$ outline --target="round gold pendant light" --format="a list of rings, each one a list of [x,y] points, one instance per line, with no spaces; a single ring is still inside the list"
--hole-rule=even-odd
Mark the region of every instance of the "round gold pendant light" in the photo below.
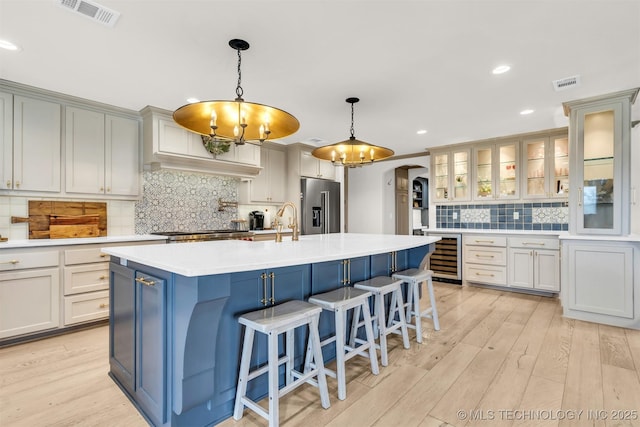
[[[359,102],[359,98],[351,97],[346,99],[346,102],[351,104],[351,126],[350,131],[351,135],[348,140],[317,148],[312,151],[312,155],[317,158],[330,161],[336,166],[357,167],[369,164],[392,156],[395,153],[390,149],[370,144],[356,139],[354,135],[354,104]]]
[[[243,40],[235,39],[229,41],[230,47],[237,51],[238,59],[238,81],[236,89],[236,98],[232,100],[215,100],[198,102],[185,105],[179,108],[172,114],[176,123],[193,132],[208,136],[213,142],[232,143],[239,145],[246,143],[259,144],[268,139],[279,139],[295,133],[299,129],[300,123],[295,117],[283,110],[263,104],[253,103],[244,101],[241,83],[241,51],[249,49],[249,43]]]

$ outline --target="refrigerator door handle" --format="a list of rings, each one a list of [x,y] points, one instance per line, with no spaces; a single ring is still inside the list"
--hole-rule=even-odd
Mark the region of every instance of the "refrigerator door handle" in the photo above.
[[[321,234],[325,234],[329,233],[330,229],[330,215],[329,217],[330,202],[329,191],[320,191],[321,201],[322,214],[321,227]]]

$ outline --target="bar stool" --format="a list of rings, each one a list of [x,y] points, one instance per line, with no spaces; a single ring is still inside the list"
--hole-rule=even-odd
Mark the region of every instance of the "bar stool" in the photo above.
[[[408,284],[406,310],[406,316],[407,326],[416,330],[416,339],[418,343],[422,343],[422,331],[421,318],[427,318],[432,319],[436,331],[440,330],[439,322],[432,282],[432,271],[413,268],[394,273],[392,277]],[[426,282],[431,306],[422,312],[420,308],[420,287],[423,282]],[[416,319],[412,323],[412,317]]]
[[[370,358],[371,370],[374,375],[378,375],[379,371],[375,346],[375,342],[368,300],[372,293],[367,291],[350,287],[344,287],[325,293],[313,295],[307,301],[335,313],[335,334],[321,342],[321,347],[336,342],[336,372],[325,367],[326,374],[338,380],[338,398],[343,401],[346,397],[346,387],[345,362],[357,355]],[[354,309],[354,321],[359,321],[361,311],[365,320],[361,323],[365,328],[366,338],[357,348],[354,341],[350,339],[350,345],[346,345],[346,316],[349,309]],[[307,360],[310,359],[311,353],[308,348],[307,353]],[[357,334],[358,328],[350,334]],[[309,360],[304,365],[309,365]]]
[[[387,335],[391,333],[402,334],[403,344],[405,349],[410,348],[401,286],[402,280],[395,279],[385,276],[377,276],[367,280],[355,283],[354,288],[369,291],[374,295],[374,312],[373,321],[375,334],[379,337],[379,343],[376,347],[380,348],[381,354],[381,365],[388,366]],[[355,318],[352,327],[351,339],[355,342],[359,341],[354,332],[361,324]],[[385,315],[385,296],[391,293],[391,303],[389,309],[388,320]],[[394,319],[398,313],[399,320]]]
[[[233,416],[235,420],[241,420],[245,406],[251,409],[261,416],[269,421],[269,427],[279,426],[279,398],[306,382],[319,388],[322,406],[326,409],[330,404],[318,331],[318,322],[321,308],[312,304],[302,301],[295,300],[239,316],[239,323],[245,326],[244,340]],[[294,331],[298,326],[308,325],[309,331],[309,341],[308,346],[313,354],[314,366],[312,370],[305,367],[305,372],[301,373],[293,369],[294,355]],[[268,412],[246,395],[248,381],[268,372],[268,383],[269,405]],[[253,347],[254,335],[256,331],[268,335],[268,365],[250,371],[250,361]],[[278,335],[286,333],[285,348],[286,354],[279,359],[278,342]],[[278,371],[281,364],[285,364],[285,386],[279,390]]]

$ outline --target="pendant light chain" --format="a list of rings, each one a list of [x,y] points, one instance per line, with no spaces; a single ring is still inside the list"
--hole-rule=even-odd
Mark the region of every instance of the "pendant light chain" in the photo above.
[[[236,90],[237,100],[242,100],[243,93],[243,89],[241,86],[241,50],[237,48],[238,62],[237,70],[238,72],[238,80]]]
[[[354,132],[354,103],[351,103],[351,127],[350,129],[351,139],[355,139]]]

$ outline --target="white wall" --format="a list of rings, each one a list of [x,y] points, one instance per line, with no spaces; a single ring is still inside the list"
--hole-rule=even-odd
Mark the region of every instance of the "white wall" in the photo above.
[[[356,233],[395,234],[395,168],[406,165],[413,165],[428,167],[429,163],[429,156],[414,157],[416,158],[385,161],[362,167],[348,170],[348,192],[346,196],[348,201],[348,232]]]

